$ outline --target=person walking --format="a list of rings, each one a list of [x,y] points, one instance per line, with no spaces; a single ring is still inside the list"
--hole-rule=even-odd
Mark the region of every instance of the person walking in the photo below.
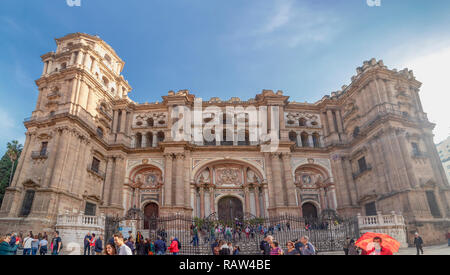
[[[138,231],[136,235],[135,248],[136,246],[137,255],[145,255],[144,238],[140,231]]]
[[[32,233],[30,232],[27,237],[26,236],[23,242],[23,255],[31,255],[31,246],[33,239]]]
[[[239,246],[235,246],[233,251],[233,255],[239,255],[240,253],[240,247]]]
[[[48,245],[47,236],[45,236],[47,235],[43,236],[41,240],[39,242],[39,251],[40,255],[46,255],[48,251]]]
[[[271,246],[270,244],[272,236],[268,235],[261,241],[260,246],[261,254],[264,255],[270,255]]]
[[[287,246],[286,252],[283,254],[288,255],[300,255],[300,253],[295,247],[295,246],[294,242],[287,242],[286,246]]]
[[[173,255],[177,255],[179,253],[179,249],[178,240],[176,238],[172,237],[171,236],[170,241],[171,243],[168,249],[172,254]]]
[[[231,252],[226,241],[222,241],[221,240],[222,244],[220,247],[219,255],[230,255],[231,253]]]
[[[119,234],[114,235],[114,241],[118,248],[118,255],[133,255],[132,251],[125,243],[122,234],[119,233]]]
[[[130,236],[126,242],[125,245],[126,245],[131,249],[132,253],[132,255],[135,255],[135,250],[136,250],[134,245],[133,238],[131,235]]]
[[[348,236],[344,242],[343,249],[346,256],[347,254],[348,256],[349,252],[350,238]]]
[[[419,233],[416,232],[415,234],[414,243],[415,247],[416,245],[417,255],[420,255],[419,250],[422,254],[422,255],[424,254],[423,247],[423,240],[419,234]]]
[[[211,245],[211,249],[213,256],[214,254],[215,249],[219,244],[217,238],[216,240],[215,238],[215,240]]]
[[[9,240],[9,245],[12,247],[17,246],[13,253],[13,255],[16,255],[17,253],[17,249],[20,245],[21,244],[21,240],[17,235],[16,233],[12,233],[10,236]]]
[[[90,242],[92,238],[91,234],[90,233],[89,231],[85,236],[84,239],[84,255],[90,255]]]
[[[62,241],[60,237],[59,236],[59,231],[55,231],[54,236],[55,236],[52,240],[52,255],[59,255],[61,249],[62,243]]]
[[[309,237],[307,236],[303,236],[300,240],[300,241],[302,244],[301,248],[300,246],[300,251],[301,255],[315,255],[316,253],[315,248],[309,241]]]
[[[94,255],[94,249],[96,240],[96,236],[95,233],[92,233],[92,236],[89,242],[89,247],[90,255]]]
[[[11,243],[11,239],[12,235],[11,234],[7,234],[7,235],[0,237],[0,255],[15,255],[19,244],[20,240],[16,240],[12,246],[10,245]]]
[[[117,254],[116,250],[115,245],[108,243],[106,246],[105,251],[105,255],[115,255]]]
[[[160,236],[158,236],[157,240],[154,242],[156,255],[164,255],[167,249],[166,243],[164,242]]]
[[[351,239],[349,243],[348,251],[348,255],[359,255],[358,249],[356,245],[355,244],[355,240],[353,239]]]
[[[273,241],[272,240],[271,245],[270,255],[283,255],[283,251],[282,250],[279,246],[278,242],[277,241]]]
[[[39,235],[35,235],[33,239],[32,238],[31,249],[31,255],[37,255],[37,253],[39,249],[39,241],[40,243],[38,236]]]
[[[363,255],[393,255],[393,254],[389,249],[382,246],[382,239],[379,237],[374,237],[373,241],[374,247],[373,249],[369,250],[366,251],[365,249],[362,254]]]
[[[101,255],[103,251],[103,239],[101,235],[99,235],[99,236],[95,241],[94,248],[94,252],[95,250],[96,255]]]

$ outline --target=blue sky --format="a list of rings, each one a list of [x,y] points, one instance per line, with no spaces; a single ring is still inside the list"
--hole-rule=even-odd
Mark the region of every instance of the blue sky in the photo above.
[[[40,55],[55,50],[54,38],[74,32],[97,34],[114,48],[126,63],[123,74],[133,88],[130,98],[138,102],[157,101],[170,90],[188,89],[196,95],[205,99],[216,96],[225,99],[236,96],[244,100],[252,97],[263,89],[282,90],[294,100],[313,102],[349,83],[357,67],[370,58],[383,59],[388,67],[401,69],[407,67],[415,71],[417,78],[424,83],[421,95],[424,107],[431,121],[437,123],[435,141],[439,142],[450,135],[450,97],[446,80],[449,76],[450,52],[450,0],[381,0],[381,7],[371,7],[363,0],[130,0],[81,0],[81,7],[69,7],[65,0],[0,0],[0,129],[0,154],[4,152],[5,142],[15,139],[25,142],[23,119],[30,116],[36,104],[37,90],[34,81],[39,78],[42,71]]]

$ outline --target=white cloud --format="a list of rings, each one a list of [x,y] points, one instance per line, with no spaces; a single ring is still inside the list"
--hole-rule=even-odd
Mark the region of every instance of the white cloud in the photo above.
[[[262,48],[274,46],[293,48],[304,45],[308,45],[319,42],[324,42],[329,41],[337,35],[341,30],[336,27],[340,17],[332,11],[313,9],[309,7],[306,3],[292,0],[271,0],[260,3],[252,7],[252,13],[248,13],[244,18],[245,22],[237,22],[240,27],[231,35],[227,37],[234,41],[230,44],[237,45],[238,48]]]
[[[437,124],[434,131],[436,144],[450,135],[450,88],[447,81],[450,77],[450,41],[435,40],[434,44],[432,39],[422,43],[425,46],[415,45],[421,51],[417,52],[406,50],[407,54],[398,61],[399,69],[406,67],[414,71],[417,80],[423,83],[420,94],[421,99],[424,110],[428,115],[430,121]]]

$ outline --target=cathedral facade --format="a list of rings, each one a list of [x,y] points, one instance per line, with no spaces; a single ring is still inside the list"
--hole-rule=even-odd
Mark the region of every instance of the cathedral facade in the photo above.
[[[57,50],[41,56],[44,66],[42,75],[36,82],[39,94],[35,110],[24,123],[27,129],[26,140],[11,186],[7,190],[0,211],[0,232],[17,231],[52,231],[59,215],[81,213],[94,216],[123,215],[130,209],[140,209],[146,217],[179,214],[203,218],[214,215],[222,219],[232,219],[239,216],[267,217],[286,214],[318,218],[324,210],[334,210],[341,216],[372,215],[395,212],[404,216],[409,234],[418,231],[430,243],[443,242],[450,224],[450,187],[433,141],[433,127],[422,108],[419,96],[420,83],[409,70],[389,70],[382,61],[370,60],[359,67],[350,84],[315,103],[294,103],[281,91],[265,90],[246,102],[238,98],[201,100],[186,90],[170,91],[158,102],[141,104],[131,100],[127,95],[132,89],[121,73],[125,64],[111,47],[97,36],[75,33],[56,40]]]

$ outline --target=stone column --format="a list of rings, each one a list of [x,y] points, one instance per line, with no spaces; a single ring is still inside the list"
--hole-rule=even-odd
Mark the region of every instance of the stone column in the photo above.
[[[343,133],[344,132],[343,129],[343,123],[340,110],[337,110],[336,113],[337,121],[338,131],[339,133]]]
[[[50,58],[49,63],[47,69],[47,74],[49,74],[53,72],[53,60],[51,59]]]
[[[68,142],[70,139],[67,129],[62,129],[60,133],[60,140],[58,148],[51,153],[56,154],[56,157],[54,161],[54,167],[50,169],[52,170],[49,182],[49,187],[52,188],[56,188],[58,184],[59,178],[58,174],[59,175],[61,175],[65,162],[64,159],[67,153]]]
[[[113,113],[113,124],[112,133],[117,133],[118,116],[118,114],[119,111],[118,110],[114,110]]]
[[[282,170],[280,160],[280,154],[278,153],[271,153],[272,169],[273,177],[274,193],[271,193],[274,195],[275,199],[275,206],[279,207],[280,206],[284,206],[285,202],[284,198],[282,181],[281,172]]]
[[[285,187],[288,206],[296,206],[295,191],[295,187],[294,180],[292,174],[291,161],[290,163],[291,158],[289,153],[283,153],[282,156],[284,171],[283,171],[285,179]]]
[[[79,51],[77,57],[76,62],[77,66],[79,64],[81,65],[82,60],[83,56],[84,53],[81,51]]]
[[[27,136],[25,142],[24,147],[22,151],[21,156],[19,159],[19,161],[12,179],[11,181],[11,185],[12,187],[16,187],[19,181],[18,179],[22,173],[22,168],[24,164],[25,160],[25,159],[29,157],[28,150],[29,152],[30,143],[34,144],[35,134],[30,134],[30,132],[27,132],[26,135]],[[25,166],[29,166],[28,165],[29,162],[27,160]]]
[[[94,72],[97,61],[95,58],[92,60],[91,68],[90,69],[91,73],[93,73]]]
[[[303,147],[302,140],[301,139],[301,135],[300,134],[296,132],[297,138],[297,146],[299,147]]]
[[[205,216],[205,195],[204,188],[202,187],[198,188],[201,190],[199,190],[200,198],[200,213],[201,217],[199,218],[204,218]]]
[[[244,192],[245,206],[244,208],[246,213],[250,213],[251,212],[250,205],[250,198],[249,189],[247,185],[245,188],[244,186]]]
[[[88,63],[90,59],[90,56],[87,52],[84,59],[84,61],[83,66],[84,64],[85,69],[88,69]]]
[[[329,125],[330,133],[330,134],[336,132],[336,131],[333,118],[332,111],[333,110],[327,110],[327,116]]]
[[[165,154],[165,180],[164,184],[165,202],[165,207],[172,206],[172,169],[173,155],[171,154]]]
[[[47,73],[48,65],[47,61],[45,61],[44,64],[42,75],[45,75]]]
[[[191,208],[191,196],[190,189],[191,191],[190,184],[190,151],[186,151],[186,155],[185,155],[183,167],[184,167],[183,183],[184,185],[184,204],[187,210]]]
[[[125,170],[125,162],[123,157],[121,156],[115,156],[114,172],[113,187],[111,191],[112,192],[111,196],[112,200],[110,205],[118,207],[122,207],[123,197],[123,182]]]
[[[311,134],[308,134],[308,147],[314,147],[314,143],[313,138]]]
[[[121,133],[125,134],[126,130],[126,117],[127,117],[126,113],[127,113],[125,109],[123,110],[122,111],[122,112],[120,124],[120,133]]]
[[[146,148],[147,146],[147,133],[143,133],[142,136],[141,146],[142,148]]]
[[[259,186],[255,186],[254,189],[255,202],[256,214],[257,217],[261,217],[260,210],[260,204],[259,193],[260,195],[259,190]]]
[[[156,132],[152,132],[152,147],[157,147],[157,134]]]
[[[215,207],[215,203],[214,188],[212,187],[211,186],[209,190],[210,196],[210,204],[211,214],[216,212]]]
[[[108,156],[107,161],[105,177],[103,194],[102,198],[104,202],[104,205],[110,205],[112,200],[111,195],[112,194],[111,191],[113,179],[113,158]]]
[[[184,168],[183,170],[185,156],[183,153],[180,153],[176,154],[176,189],[175,191],[176,195],[175,204],[178,206],[184,206],[184,185],[183,176]]]

